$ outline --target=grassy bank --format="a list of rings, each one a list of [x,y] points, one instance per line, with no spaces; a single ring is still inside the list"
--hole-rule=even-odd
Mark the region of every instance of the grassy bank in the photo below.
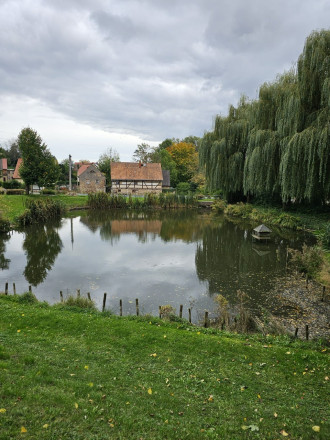
[[[9,220],[11,224],[15,223],[16,219],[23,214],[24,210],[26,209],[27,201],[30,200],[44,199],[49,196],[35,195],[0,195],[0,213],[3,219]],[[87,206],[87,196],[80,196],[58,195],[50,196],[51,198],[52,199],[60,202],[68,209],[78,208]]]
[[[108,439],[227,439],[246,438],[277,439],[287,435],[291,439],[325,439],[330,437],[330,428],[325,419],[330,415],[327,388],[329,372],[328,352],[326,348],[316,344],[289,340],[284,337],[241,336],[227,333],[209,334],[207,330],[160,321],[154,318],[123,318],[103,315],[99,312],[39,304],[25,304],[21,298],[0,296],[0,439]]]

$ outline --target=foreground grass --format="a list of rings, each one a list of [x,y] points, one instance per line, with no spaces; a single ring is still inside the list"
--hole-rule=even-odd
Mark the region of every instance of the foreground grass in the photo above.
[[[60,201],[64,204],[67,209],[70,209],[78,207],[83,207],[87,206],[87,196],[80,196],[58,195],[53,196],[33,195],[0,195],[0,211],[2,218],[8,220],[12,223],[14,223],[17,217],[23,213],[26,207],[26,201],[32,199],[37,199],[41,198],[50,197],[54,200]]]
[[[184,325],[164,323],[154,318],[125,318],[105,316],[98,312],[68,308],[53,307],[43,304],[23,304],[18,298],[0,296],[0,439],[134,439],[242,439],[246,438],[277,439],[285,436],[290,439],[326,439],[330,437],[330,429],[326,419],[329,414],[328,384],[329,366],[327,349],[318,344],[298,342],[281,337],[246,337],[224,333],[212,335],[208,331]]]

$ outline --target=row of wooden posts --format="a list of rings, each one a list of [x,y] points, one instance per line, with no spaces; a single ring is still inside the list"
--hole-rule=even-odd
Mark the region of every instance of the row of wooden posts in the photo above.
[[[209,315],[208,311],[205,311],[204,316],[204,320],[203,327],[208,328],[209,326]],[[105,292],[103,296],[102,308],[102,312],[106,311],[105,310],[107,295]],[[136,316],[140,316],[139,301],[137,297],[135,301],[136,307]],[[123,304],[121,298],[119,301],[119,315],[123,317]],[[306,341],[309,339],[309,327],[306,323],[305,330]],[[179,314],[179,318],[182,318],[183,314],[183,305],[180,305]],[[322,296],[321,301],[324,301],[325,297],[325,290],[326,290],[325,286],[321,286],[323,287],[322,292]],[[189,323],[193,322],[192,321],[191,316],[191,308],[188,308]],[[60,298],[61,302],[64,302],[63,291],[60,291]],[[8,295],[8,281],[5,285],[5,295]],[[162,318],[162,306],[159,306],[159,318]],[[299,329],[300,328],[296,328],[294,337],[297,338]],[[13,282],[13,292],[16,296],[16,286]],[[90,292],[87,292],[87,297],[91,302],[91,297]],[[77,297],[80,297],[80,289],[77,289]],[[33,286],[29,285],[29,292],[32,292],[32,287]],[[306,281],[308,285],[308,277]]]

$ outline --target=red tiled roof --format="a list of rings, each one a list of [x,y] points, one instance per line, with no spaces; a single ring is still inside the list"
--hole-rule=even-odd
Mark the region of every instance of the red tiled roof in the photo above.
[[[135,180],[162,181],[163,179],[162,171],[160,163],[151,163],[143,164],[139,163],[123,162],[111,162],[111,180]]]
[[[7,162],[7,158],[4,158],[0,159],[0,169],[3,170],[7,170],[8,168]]]
[[[91,164],[83,164],[85,165],[81,165],[77,172],[77,176],[79,177],[82,173],[86,171],[87,169]]]
[[[19,169],[22,163],[22,158],[19,158],[16,165],[13,176],[14,179],[19,179],[21,178],[19,173]]]

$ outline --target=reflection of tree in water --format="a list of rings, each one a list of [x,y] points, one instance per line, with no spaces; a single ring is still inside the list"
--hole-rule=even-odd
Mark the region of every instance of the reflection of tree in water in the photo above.
[[[46,277],[48,271],[50,271],[55,261],[63,246],[61,239],[56,229],[60,226],[60,221],[53,223],[48,223],[48,224],[36,227],[32,227],[25,230],[25,239],[23,244],[23,248],[26,252],[27,259],[27,263],[24,271],[24,275],[28,282],[33,285],[36,286],[42,282]]]
[[[2,270],[9,269],[9,264],[11,260],[6,258],[4,254],[6,249],[5,244],[5,242],[9,240],[10,236],[6,234],[1,234],[0,237],[0,269]]]
[[[286,243],[279,239],[277,243],[273,241],[268,244],[252,242],[250,232],[246,231],[239,226],[229,222],[224,222],[220,228],[209,225],[204,229],[202,243],[197,245],[197,249],[195,259],[197,274],[201,281],[207,281],[209,285],[209,294],[221,293],[231,302],[235,302],[237,289],[241,289],[249,295],[253,304],[257,305],[264,295],[274,286],[275,278],[285,271],[286,255]]]

